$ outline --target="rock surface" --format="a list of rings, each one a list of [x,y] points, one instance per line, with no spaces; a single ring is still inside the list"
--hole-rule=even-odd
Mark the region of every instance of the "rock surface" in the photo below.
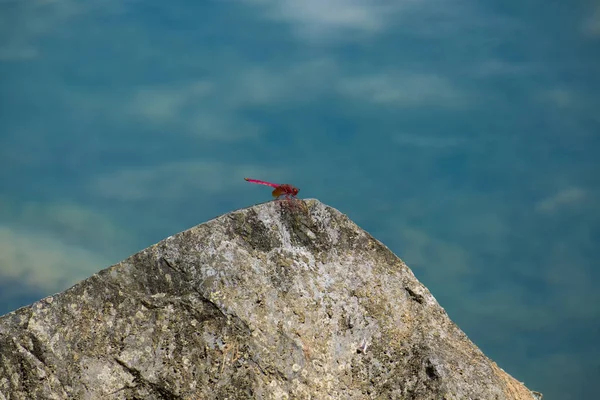
[[[449,318],[430,293],[397,256],[339,212],[315,200],[290,202],[271,202],[230,213],[170,237],[93,276],[62,293],[44,299],[0,318],[0,399],[408,399],[539,399],[542,395],[532,392],[486,357]]]

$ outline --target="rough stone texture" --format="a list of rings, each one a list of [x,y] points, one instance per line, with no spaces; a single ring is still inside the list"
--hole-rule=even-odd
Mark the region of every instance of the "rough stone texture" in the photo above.
[[[456,399],[541,399],[487,358],[448,317],[430,293],[397,256],[339,212],[315,200],[268,203],[230,213],[170,237],[93,276],[62,293],[44,299],[0,318],[0,399]]]

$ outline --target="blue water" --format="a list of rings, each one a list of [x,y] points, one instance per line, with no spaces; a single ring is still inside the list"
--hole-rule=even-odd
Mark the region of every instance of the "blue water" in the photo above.
[[[434,0],[412,1],[354,0],[143,1],[5,0],[0,7],[0,315],[60,290],[170,235],[226,212],[270,199],[269,189],[243,182],[245,176],[296,185],[302,197],[317,198],[343,212],[401,256],[470,338],[505,370],[548,399],[589,399],[600,390],[600,297],[598,293],[600,248],[600,161],[600,7],[593,2]]]

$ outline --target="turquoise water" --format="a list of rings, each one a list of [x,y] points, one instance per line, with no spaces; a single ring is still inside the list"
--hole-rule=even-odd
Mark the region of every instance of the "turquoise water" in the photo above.
[[[316,198],[342,211],[401,257],[472,340],[505,370],[550,399],[592,398],[600,389],[600,297],[598,293],[600,248],[599,172],[600,128],[600,7],[592,2],[492,1],[290,1],[70,1],[0,1],[0,315],[60,290],[170,235],[234,209],[269,200],[270,189],[243,182],[245,176],[299,186],[300,197]]]

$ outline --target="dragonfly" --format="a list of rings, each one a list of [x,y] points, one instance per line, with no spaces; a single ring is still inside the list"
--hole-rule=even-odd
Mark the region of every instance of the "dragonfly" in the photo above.
[[[280,184],[272,183],[260,180],[248,178],[243,178],[247,181],[252,183],[264,185],[269,186],[275,188],[272,192],[273,197],[278,198],[283,195],[286,199],[295,198],[299,191],[299,189],[289,184]]]

